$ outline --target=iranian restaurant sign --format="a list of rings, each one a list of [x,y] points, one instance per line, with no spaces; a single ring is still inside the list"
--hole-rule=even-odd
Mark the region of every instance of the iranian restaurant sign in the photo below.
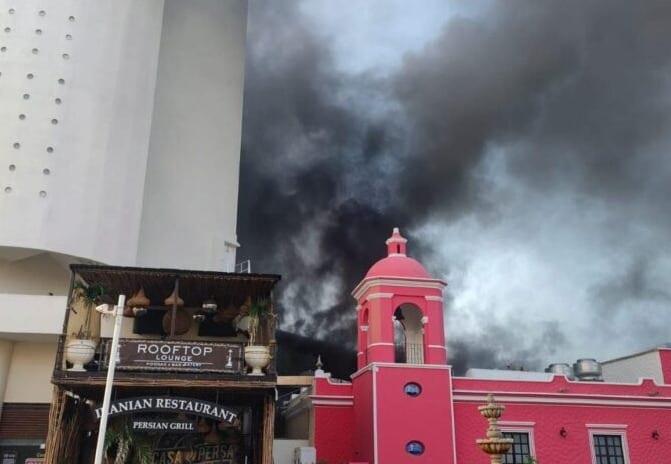
[[[173,341],[128,339],[120,339],[118,357],[116,369],[122,370],[174,371],[236,373],[241,372],[242,352],[241,345],[227,343],[205,342]]]
[[[163,396],[153,396],[149,397],[136,397],[117,400],[110,403],[109,414],[110,417],[127,414],[137,414],[149,412],[159,412],[182,413],[209,418],[230,423],[234,423],[238,417],[237,413],[226,407],[211,402],[190,398]],[[95,410],[96,419],[100,419],[102,415],[102,407]],[[147,429],[153,426],[144,424],[137,427]],[[146,423],[150,421],[145,420],[141,422]]]

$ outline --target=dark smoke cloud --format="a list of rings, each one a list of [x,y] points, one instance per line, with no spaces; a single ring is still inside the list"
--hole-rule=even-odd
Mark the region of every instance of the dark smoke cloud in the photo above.
[[[645,322],[645,314],[652,314],[668,326],[668,293],[671,257],[667,231],[671,225],[671,163],[669,157],[671,2],[590,1],[546,2],[522,0],[484,2],[477,15],[453,18],[422,50],[406,56],[400,68],[386,74],[373,71],[355,75],[339,70],[328,37],[315,30],[296,2],[280,1],[251,3],[240,193],[240,257],[250,257],[255,271],[281,272],[285,278],[280,296],[286,329],[352,346],[354,311],[349,291],[373,262],[384,254],[383,242],[394,224],[402,227],[411,240],[411,252],[449,280],[447,330],[452,362],[460,373],[467,367],[499,367],[512,364],[535,368],[583,345],[600,355],[622,354],[617,350],[664,341],[665,334]],[[617,331],[627,331],[620,346],[611,340]]]

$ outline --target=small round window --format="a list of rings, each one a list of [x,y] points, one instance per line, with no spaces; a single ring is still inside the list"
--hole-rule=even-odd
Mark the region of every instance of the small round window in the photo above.
[[[422,391],[422,387],[418,384],[413,382],[409,383],[408,383],[404,386],[404,390],[405,394],[411,397],[416,397],[420,395]]]
[[[412,455],[417,455],[415,456],[421,455],[424,453],[425,449],[424,445],[421,442],[417,441],[411,441],[406,444],[406,452]]]

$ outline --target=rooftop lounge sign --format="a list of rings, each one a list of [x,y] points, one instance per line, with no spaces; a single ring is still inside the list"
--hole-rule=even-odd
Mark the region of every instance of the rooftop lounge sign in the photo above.
[[[241,369],[242,355],[242,350],[240,345],[226,343],[179,341],[144,340],[134,339],[121,339],[119,345],[117,369],[122,370],[148,370],[202,372],[239,373]]]
[[[116,400],[110,403],[109,414],[110,417],[126,414],[135,414],[149,412],[159,412],[182,413],[209,418],[234,424],[238,416],[236,412],[215,403],[189,398],[162,396],[156,396],[154,397],[138,397]],[[100,419],[102,415],[102,407],[95,410],[96,419]]]

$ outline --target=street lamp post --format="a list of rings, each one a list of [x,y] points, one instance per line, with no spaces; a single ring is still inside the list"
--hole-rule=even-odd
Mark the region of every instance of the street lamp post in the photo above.
[[[108,368],[101,415],[96,448],[95,459],[94,464],[102,464],[103,452],[108,419],[111,396],[113,386],[114,376],[117,359],[119,339],[120,335],[123,318],[123,310],[125,303],[125,295],[120,294],[118,298],[118,302],[114,309],[113,313],[115,318],[114,325],[114,329],[111,348],[109,358]]]

